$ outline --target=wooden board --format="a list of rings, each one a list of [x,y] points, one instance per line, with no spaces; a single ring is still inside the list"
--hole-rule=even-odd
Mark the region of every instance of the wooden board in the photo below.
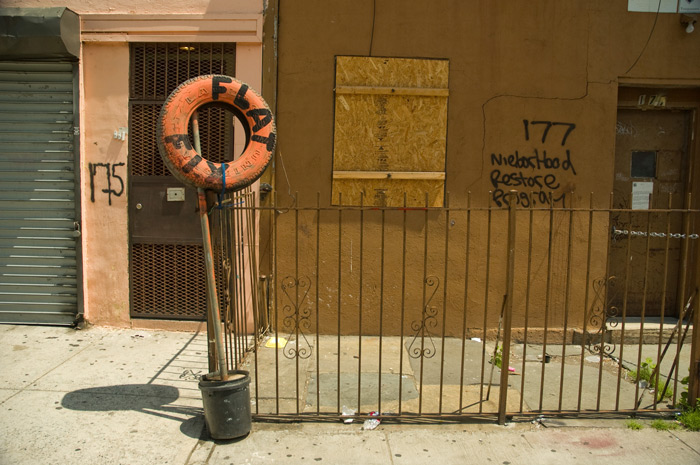
[[[337,205],[338,193],[343,192],[343,203],[347,205],[359,205],[359,192],[364,192],[366,205],[380,205],[403,206],[404,191],[412,206],[425,206],[425,192],[429,193],[432,207],[443,203],[447,116],[448,78],[448,60],[406,59],[363,57],[338,57],[336,63],[336,90],[333,170],[343,175],[333,177],[333,203]],[[395,177],[383,175],[372,176],[371,172],[390,172],[410,173]],[[430,173],[426,178],[418,173]],[[352,172],[359,173],[353,180]]]
[[[333,197],[332,202],[335,206],[340,204],[340,198],[342,194],[342,205],[358,205],[386,207],[404,207],[404,194],[406,195],[406,207],[442,207],[444,200],[444,181],[434,180],[398,179],[394,180],[368,179],[336,179],[333,183]],[[426,206],[426,193],[428,197]]]

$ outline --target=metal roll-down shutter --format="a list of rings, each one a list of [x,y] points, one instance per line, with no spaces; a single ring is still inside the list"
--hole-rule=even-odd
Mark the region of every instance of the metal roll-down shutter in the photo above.
[[[68,62],[26,62],[0,61],[0,323],[17,323],[69,325],[74,323],[79,312],[80,288],[79,271],[79,228],[76,167],[77,153],[77,126],[75,64]]]

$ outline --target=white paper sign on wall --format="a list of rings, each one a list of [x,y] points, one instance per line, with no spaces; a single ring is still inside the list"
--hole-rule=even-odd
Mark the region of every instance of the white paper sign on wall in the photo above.
[[[675,13],[678,11],[678,0],[628,0],[628,11],[633,12],[644,12]]]
[[[700,13],[700,0],[678,0],[678,13]]]

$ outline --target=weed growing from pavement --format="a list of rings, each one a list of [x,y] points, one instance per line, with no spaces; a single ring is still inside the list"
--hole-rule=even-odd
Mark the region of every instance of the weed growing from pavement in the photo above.
[[[654,391],[657,402],[661,401],[665,398],[673,398],[673,391],[670,387],[666,387],[665,392],[663,389],[663,383],[659,382],[658,370],[656,371],[656,365],[651,358],[646,358],[641,364],[638,370],[630,370],[629,374],[638,383],[642,381],[646,382],[650,389]]]
[[[633,419],[631,419],[626,421],[626,427],[633,430],[639,430],[643,429],[644,426],[639,422]]]
[[[700,431],[700,399],[697,400],[696,407],[687,409],[682,412],[678,417],[679,422],[687,429],[691,431]]]
[[[675,430],[679,429],[679,425],[676,423],[667,421],[660,419],[656,419],[651,422],[650,426],[654,429],[658,431],[664,431]]]
[[[492,361],[493,364],[500,369],[502,368],[502,354],[503,348],[499,345],[497,345],[497,349],[493,358]]]

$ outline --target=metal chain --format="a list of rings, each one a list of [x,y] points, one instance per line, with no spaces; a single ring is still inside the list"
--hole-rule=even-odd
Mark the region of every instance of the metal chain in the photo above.
[[[645,237],[649,236],[653,238],[665,238],[667,237],[675,239],[685,239],[687,234],[677,233],[671,233],[667,234],[665,233],[651,232],[641,231],[631,231],[624,229],[618,229],[613,226],[613,234],[616,236]],[[687,236],[690,239],[699,239],[700,235],[694,233]]]

